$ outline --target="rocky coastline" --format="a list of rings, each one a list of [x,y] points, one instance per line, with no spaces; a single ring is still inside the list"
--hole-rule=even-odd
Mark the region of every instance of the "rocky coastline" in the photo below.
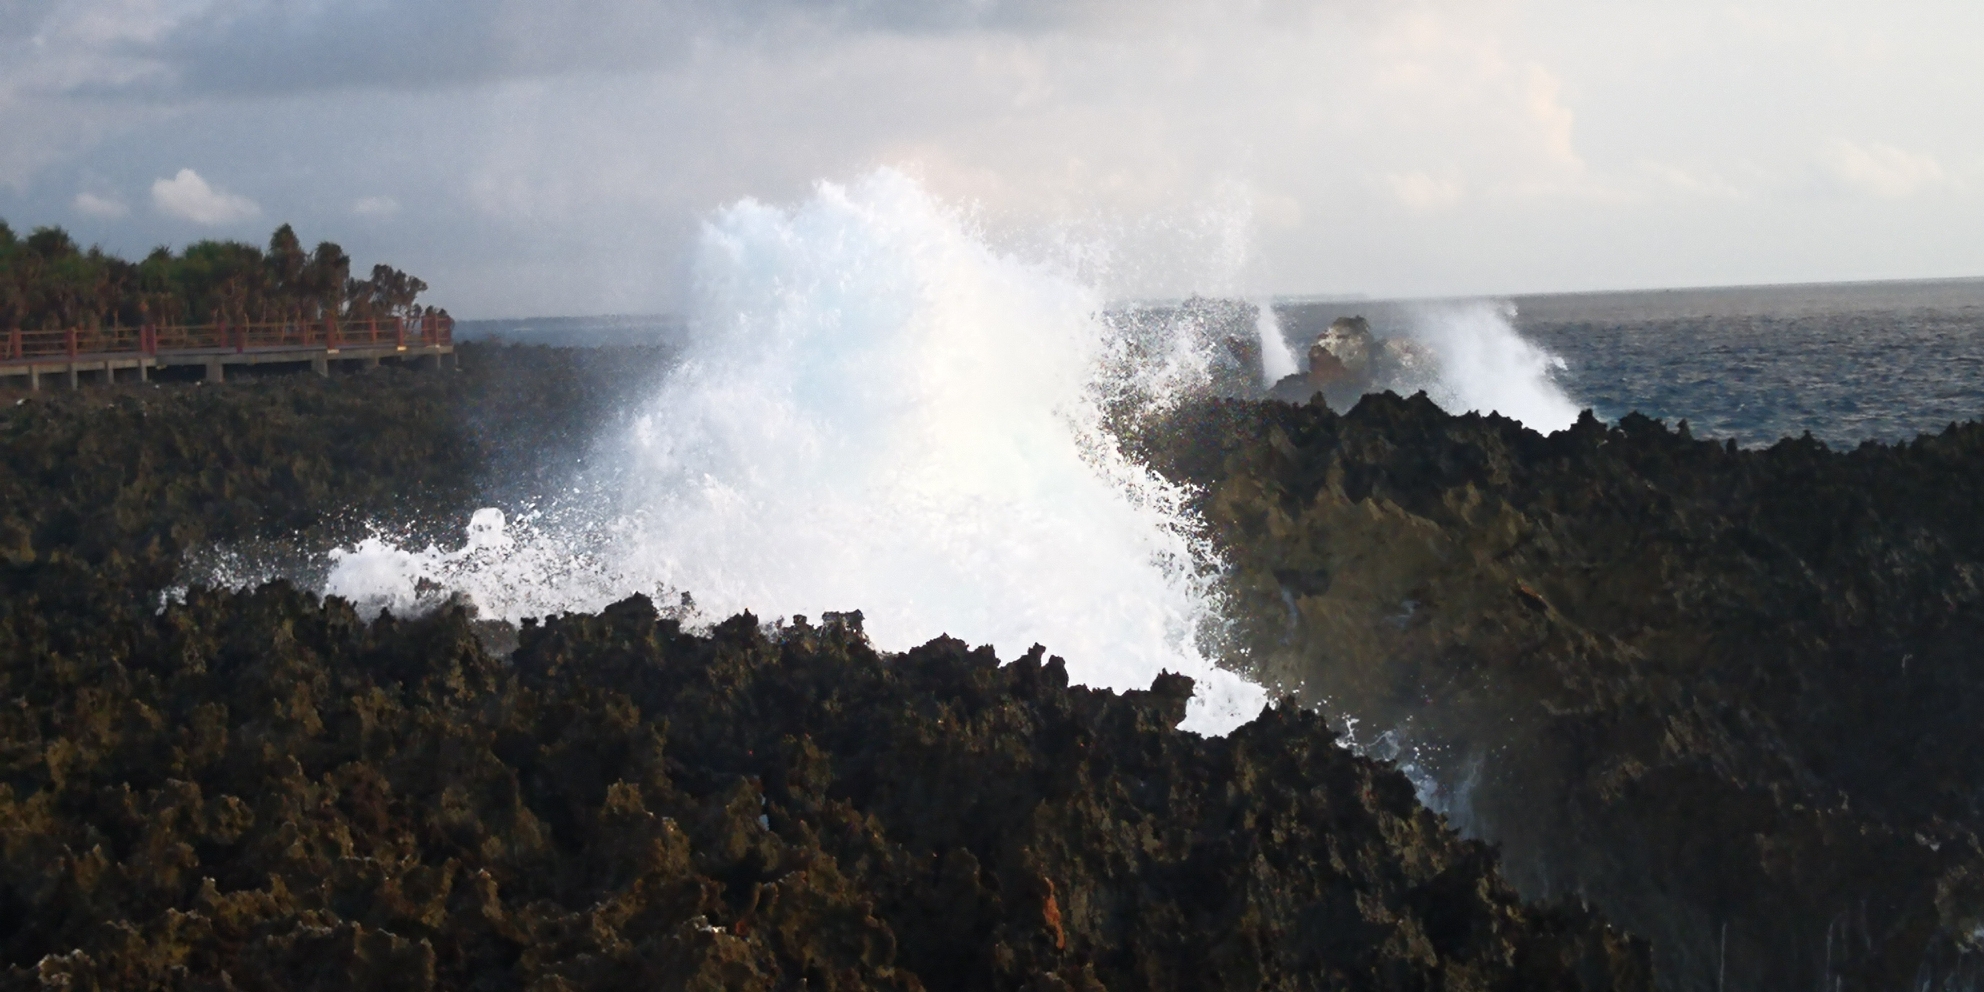
[[[1190,681],[1171,676],[1124,695],[1072,687],[1048,650],[1006,659],[944,639],[896,656],[869,647],[855,615],[686,630],[642,599],[525,626],[501,652],[467,609],[371,622],[284,584],[159,599],[202,547],[281,540],[305,554],[350,541],[371,520],[444,535],[489,493],[556,477],[578,441],[667,358],[654,350],[583,352],[465,344],[461,371],[112,388],[0,405],[0,988],[890,988],[1879,989],[1974,986],[1984,923],[1984,750],[1975,721],[1984,615],[1984,425],[1839,453],[1806,439],[1748,451],[1638,417],[1541,436],[1503,418],[1448,415],[1423,398],[1374,393],[1341,413],[1318,401],[1193,401],[1131,440],[1154,468],[1190,485],[1229,565],[1235,659],[1287,698],[1222,740],[1177,731]]]
[[[1580,909],[1526,907],[1499,877],[1487,847],[1453,836],[1394,769],[1339,748],[1318,715],[1287,705],[1223,740],[1178,732],[1191,682],[1173,675],[1125,695],[1069,687],[1061,662],[1036,651],[1009,663],[951,640],[885,658],[865,646],[856,615],[766,628],[746,614],[696,636],[639,600],[527,627],[509,659],[491,657],[458,607],[419,620],[360,623],[349,607],[274,585],[243,594],[197,592],[155,617],[96,634],[92,645],[13,613],[0,620],[7,683],[4,882],[0,918],[8,988],[1044,989],[1281,987],[1647,989],[1645,947]]]
[[[1984,538],[1984,425],[1969,423],[1905,444],[1832,451],[1807,437],[1749,451],[1634,415],[1610,426],[1589,417],[1548,438],[1504,418],[1445,414],[1424,397],[1368,394],[1343,415],[1325,405],[1218,401],[1191,407],[1148,437],[1153,463],[1201,488],[1201,508],[1228,555],[1241,652],[1260,678],[1356,729],[1358,745],[1412,770],[1426,799],[1470,835],[1494,841],[1516,886],[1529,898],[1582,898],[1651,943],[1662,988],[1974,988],[1984,907],[1984,745],[1976,715],[1984,682]]]

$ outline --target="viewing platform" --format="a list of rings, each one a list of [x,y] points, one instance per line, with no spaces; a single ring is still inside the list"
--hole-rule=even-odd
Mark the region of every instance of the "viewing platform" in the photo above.
[[[222,382],[229,366],[295,365],[328,377],[334,362],[373,367],[388,359],[403,363],[426,362],[437,369],[451,360],[453,320],[445,315],[433,314],[409,318],[221,323],[185,326],[145,325],[140,327],[55,330],[0,330],[0,384],[24,378],[29,389],[40,390],[44,377],[61,376],[69,388],[77,388],[85,375],[96,382],[112,383],[127,371],[135,381],[147,381],[154,369],[190,366],[203,368],[204,381]]]

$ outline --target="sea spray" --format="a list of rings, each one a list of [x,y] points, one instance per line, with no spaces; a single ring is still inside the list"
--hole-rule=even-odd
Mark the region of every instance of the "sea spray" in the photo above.
[[[1416,304],[1405,309],[1403,329],[1407,337],[1431,350],[1435,360],[1412,386],[1426,390],[1435,403],[1452,412],[1496,412],[1544,434],[1567,428],[1575,422],[1580,410],[1555,379],[1564,366],[1563,360],[1522,337],[1514,325],[1514,304],[1503,301],[1466,301]]]
[[[1263,300],[1257,306],[1255,329],[1259,344],[1262,369],[1261,381],[1264,386],[1271,386],[1285,377],[1296,373],[1299,369],[1297,357],[1287,341],[1281,324],[1271,302]]]
[[[1187,494],[1124,457],[1105,426],[1105,408],[1128,392],[1169,390],[1173,384],[1140,383],[1103,313],[1102,294],[1054,266],[995,252],[964,220],[898,172],[883,170],[847,187],[826,184],[794,210],[746,200],[717,213],[702,230],[687,350],[626,428],[601,439],[597,454],[618,471],[588,494],[584,511],[512,526],[485,510],[464,549],[410,551],[378,538],[339,556],[326,588],[359,600],[417,606],[422,595],[465,594],[487,614],[512,618],[561,610],[594,609],[627,592],[689,593],[708,617],[750,609],[767,617],[860,608],[877,646],[900,650],[942,633],[1016,654],[1037,641],[1067,660],[1074,679],[1103,688],[1143,688],[1160,670],[1188,673],[1200,683],[1186,726],[1221,733],[1257,713],[1264,691],[1213,665],[1205,646],[1220,626],[1216,561],[1183,506]]]

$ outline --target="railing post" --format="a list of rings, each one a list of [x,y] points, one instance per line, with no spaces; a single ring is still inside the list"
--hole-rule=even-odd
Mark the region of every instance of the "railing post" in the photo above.
[[[325,319],[327,348],[341,348],[341,338],[335,314],[326,314]]]
[[[406,320],[404,316],[395,318],[395,342],[397,350],[404,350],[406,346]]]
[[[67,355],[72,361],[77,357],[78,351],[77,331],[73,327],[66,331],[65,335]]]

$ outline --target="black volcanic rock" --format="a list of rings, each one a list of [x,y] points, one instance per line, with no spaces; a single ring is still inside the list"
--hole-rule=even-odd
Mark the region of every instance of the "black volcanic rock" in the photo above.
[[[469,512],[488,501],[550,491],[580,465],[599,426],[670,359],[662,348],[562,349],[465,343],[458,350],[462,368],[441,373],[389,367],[328,380],[305,374],[249,376],[217,386],[173,382],[43,391],[0,389],[0,562],[0,591],[66,581],[148,597],[178,581],[188,557],[222,547],[278,542],[275,552],[314,557],[339,544],[355,542],[374,524],[454,543]]]
[[[1907,444],[1833,452],[1807,437],[1748,452],[1634,415],[1611,427],[1590,418],[1547,438],[1501,417],[1448,416],[1424,398],[1379,394],[1341,416],[1322,406],[1224,403],[1194,405],[1144,441],[1164,472],[1203,486],[1202,507],[1229,557],[1240,647],[1262,677],[1337,718],[1355,717],[1361,744],[1413,767],[1433,801],[1470,832],[1501,845],[1511,878],[1530,897],[1582,896],[1651,944],[1666,989],[1875,989],[1965,987],[1979,979],[1984,863],[1977,835],[1984,807],[1984,435],[1973,423]]]
[[[1317,715],[1284,705],[1223,740],[1177,732],[1192,683],[1171,675],[1125,695],[1069,687],[1062,664],[1037,650],[1010,664],[944,639],[898,656],[877,655],[860,636],[858,616],[765,629],[746,614],[700,637],[659,616],[644,598],[526,628],[510,661],[487,654],[462,609],[365,625],[339,600],[322,603],[278,583],[248,594],[198,592],[160,613],[116,619],[0,604],[0,988],[385,989],[1648,989],[1645,949],[1580,910],[1526,908],[1499,878],[1487,847],[1455,838],[1395,771],[1342,749]]]

